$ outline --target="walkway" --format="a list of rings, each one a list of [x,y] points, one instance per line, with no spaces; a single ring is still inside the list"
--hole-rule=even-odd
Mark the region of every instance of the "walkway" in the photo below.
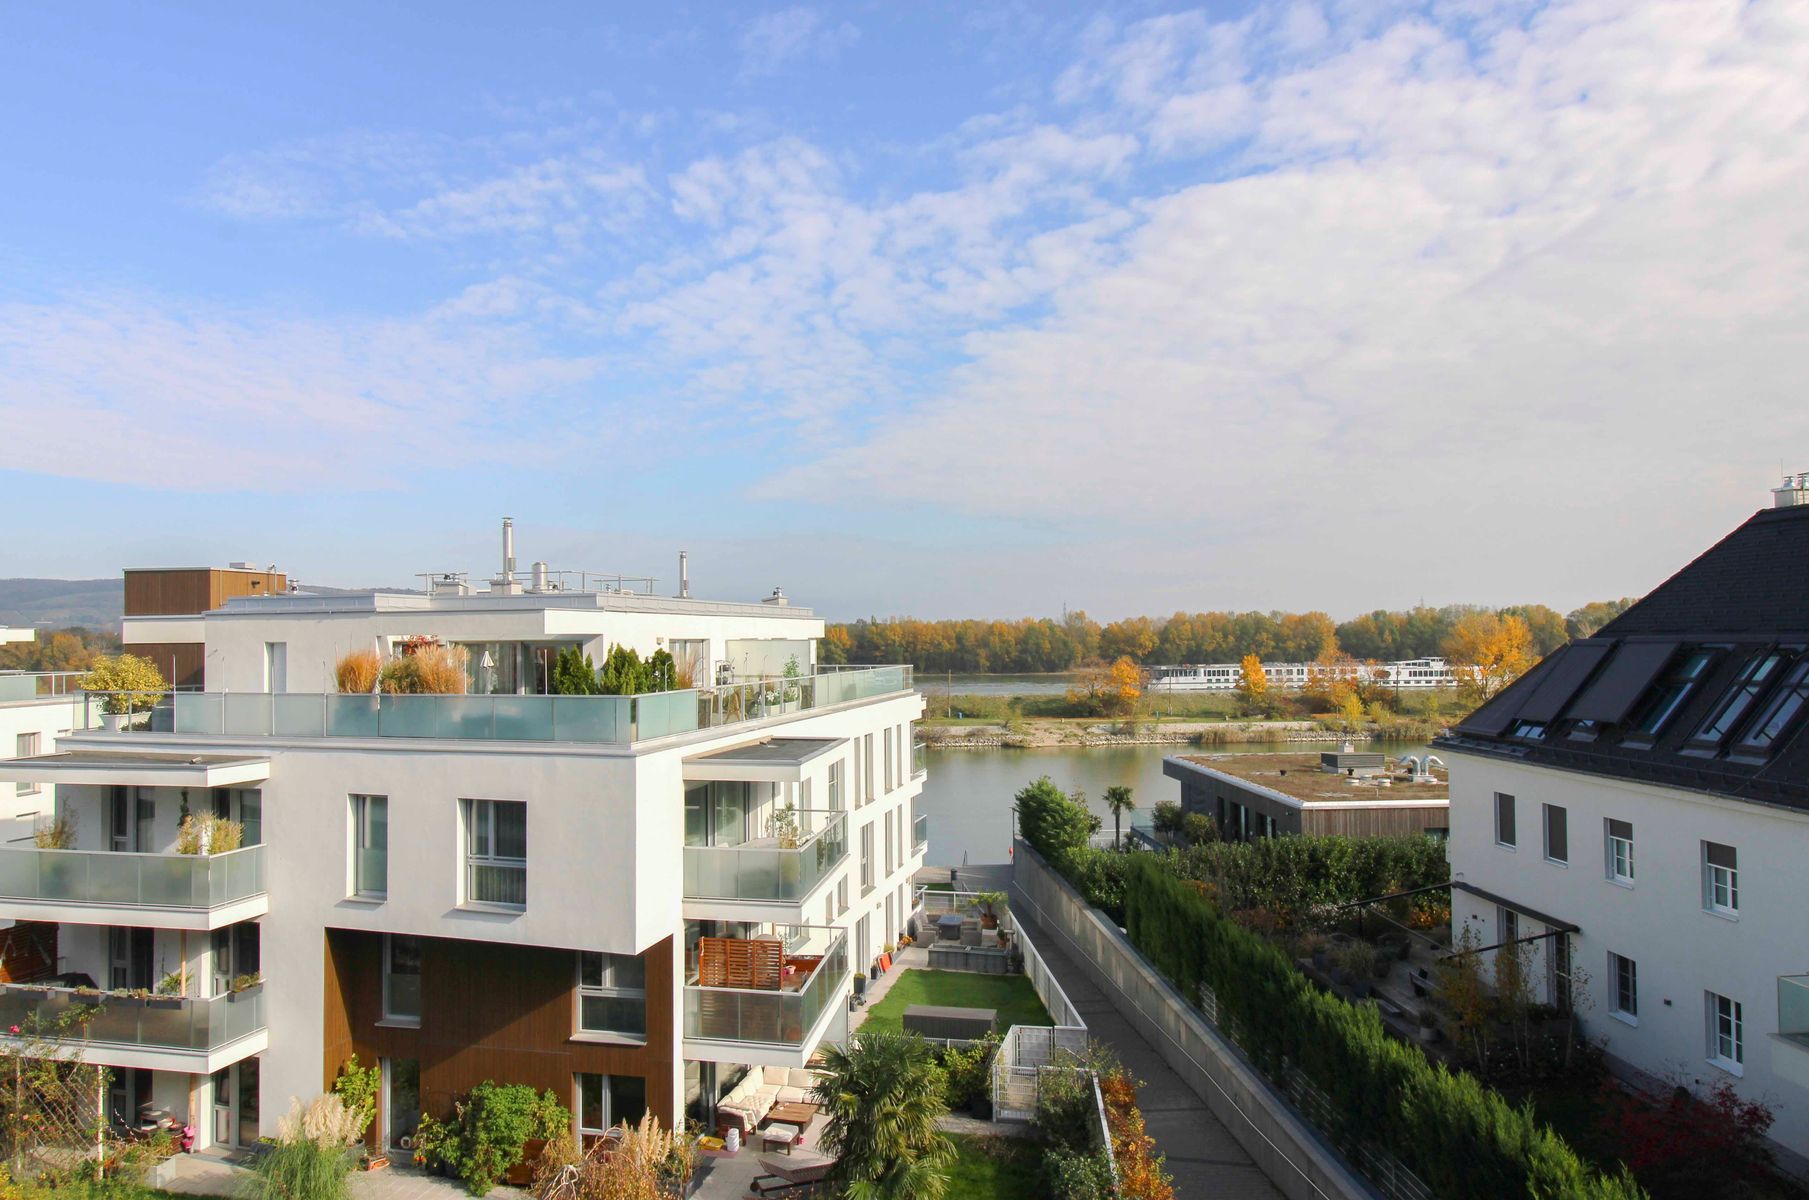
[[[1148,1134],[1153,1137],[1174,1180],[1177,1197],[1186,1200],[1209,1197],[1213,1200],[1280,1200],[1282,1196],[1205,1104],[1168,1065],[1163,1054],[1130,1025],[1074,961],[1060,935],[1031,919],[1022,903],[1013,908],[1014,919],[1027,928],[1043,958],[1086,1023],[1091,1037],[1110,1046],[1127,1070],[1144,1084],[1138,1097]],[[980,868],[966,868],[962,875],[979,874]]]

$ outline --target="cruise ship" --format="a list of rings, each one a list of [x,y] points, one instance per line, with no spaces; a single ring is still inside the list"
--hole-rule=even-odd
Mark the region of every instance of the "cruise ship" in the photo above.
[[[1319,662],[1264,662],[1262,666],[1268,687],[1284,690],[1296,690],[1322,680],[1355,679],[1365,673],[1378,685],[1403,689],[1425,689],[1458,686],[1459,680],[1451,665],[1443,657],[1429,657],[1383,663],[1363,663],[1347,660],[1333,665]],[[1149,690],[1153,692],[1211,692],[1236,690],[1243,672],[1240,663],[1158,665],[1150,669]]]

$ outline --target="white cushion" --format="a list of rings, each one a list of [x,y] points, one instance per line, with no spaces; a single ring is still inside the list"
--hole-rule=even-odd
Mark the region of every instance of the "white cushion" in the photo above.
[[[788,1070],[786,1082],[788,1086],[793,1088],[808,1089],[814,1088],[819,1080],[816,1072],[806,1068],[793,1068]]]
[[[788,1068],[773,1066],[763,1067],[764,1083],[773,1086],[782,1086],[788,1083]]]
[[[778,1103],[801,1103],[809,1100],[810,1092],[806,1089],[787,1086],[780,1089],[777,1095]]]

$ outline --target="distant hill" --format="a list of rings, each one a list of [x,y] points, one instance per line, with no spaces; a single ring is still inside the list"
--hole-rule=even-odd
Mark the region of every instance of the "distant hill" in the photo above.
[[[80,626],[117,633],[120,627],[123,604],[123,581],[117,576],[109,579],[70,580],[18,578],[0,580],[0,625],[58,628]]]

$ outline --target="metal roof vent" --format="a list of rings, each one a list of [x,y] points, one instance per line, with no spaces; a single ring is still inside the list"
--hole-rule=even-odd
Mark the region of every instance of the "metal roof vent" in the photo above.
[[[1782,485],[1773,489],[1774,507],[1781,508],[1809,505],[1809,473],[1800,473],[1793,476],[1787,475],[1783,478]]]

